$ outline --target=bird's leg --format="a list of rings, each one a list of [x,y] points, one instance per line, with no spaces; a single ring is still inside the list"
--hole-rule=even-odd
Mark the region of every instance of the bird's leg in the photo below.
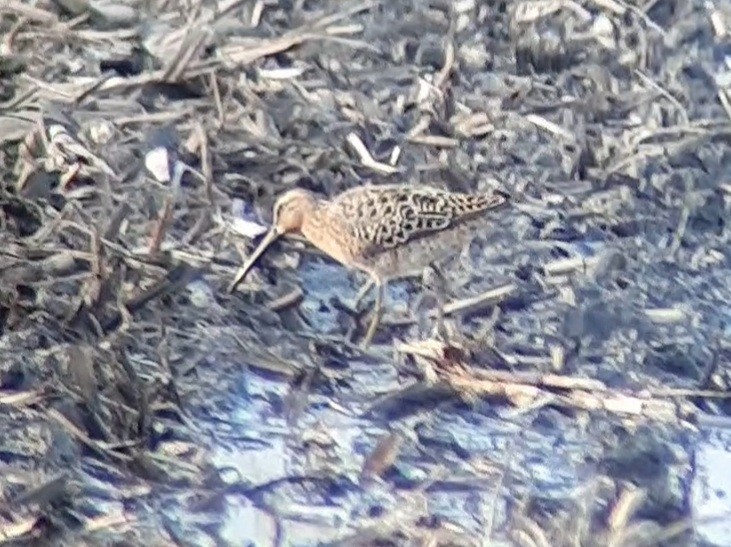
[[[436,265],[432,264],[424,268],[422,275],[422,284],[426,290],[432,294],[436,301],[436,316],[434,325],[436,333],[445,339],[447,338],[444,320],[444,310],[446,290],[446,280],[443,274]]]
[[[384,283],[380,276],[373,274],[371,276],[376,289],[376,298],[373,311],[373,315],[364,339],[363,340],[363,348],[367,348],[370,344],[374,336],[381,319],[384,294]]]
[[[374,285],[374,281],[372,277],[369,277],[367,281],[361,288],[357,294],[355,300],[353,304],[353,310],[357,311],[363,299],[368,293]]]

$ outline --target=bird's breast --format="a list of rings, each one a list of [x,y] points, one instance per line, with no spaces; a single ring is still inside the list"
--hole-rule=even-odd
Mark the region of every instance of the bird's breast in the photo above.
[[[325,253],[338,262],[346,266],[352,266],[356,251],[354,244],[344,226],[334,225],[330,222],[326,222],[310,220],[304,223],[301,230],[302,234],[311,244]]]

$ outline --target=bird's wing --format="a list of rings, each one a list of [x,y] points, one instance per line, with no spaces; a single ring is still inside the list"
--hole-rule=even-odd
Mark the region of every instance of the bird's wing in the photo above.
[[[484,193],[476,194],[456,193],[434,188],[402,185],[386,185],[359,187],[342,193],[330,203],[334,213],[340,215],[351,230],[351,237],[359,242],[363,256],[402,245],[414,239],[446,229],[462,220],[495,208],[507,202],[507,195],[502,193]]]

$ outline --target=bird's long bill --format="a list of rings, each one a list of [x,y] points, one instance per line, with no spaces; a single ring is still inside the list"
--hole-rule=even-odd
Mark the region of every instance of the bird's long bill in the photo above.
[[[275,227],[272,227],[263,238],[259,245],[237,273],[235,278],[228,288],[229,293],[233,292],[236,288],[244,279],[250,270],[265,251],[280,235],[277,231]]]

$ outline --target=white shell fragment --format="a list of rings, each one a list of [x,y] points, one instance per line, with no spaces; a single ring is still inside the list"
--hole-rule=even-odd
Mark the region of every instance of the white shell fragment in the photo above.
[[[250,239],[254,238],[265,233],[268,228],[251,219],[251,214],[247,212],[246,203],[240,199],[234,199],[232,206],[232,216],[231,227],[236,233]]]
[[[169,159],[169,154],[166,148],[161,146],[150,150],[145,156],[144,164],[147,169],[158,182],[169,182],[171,178]]]

